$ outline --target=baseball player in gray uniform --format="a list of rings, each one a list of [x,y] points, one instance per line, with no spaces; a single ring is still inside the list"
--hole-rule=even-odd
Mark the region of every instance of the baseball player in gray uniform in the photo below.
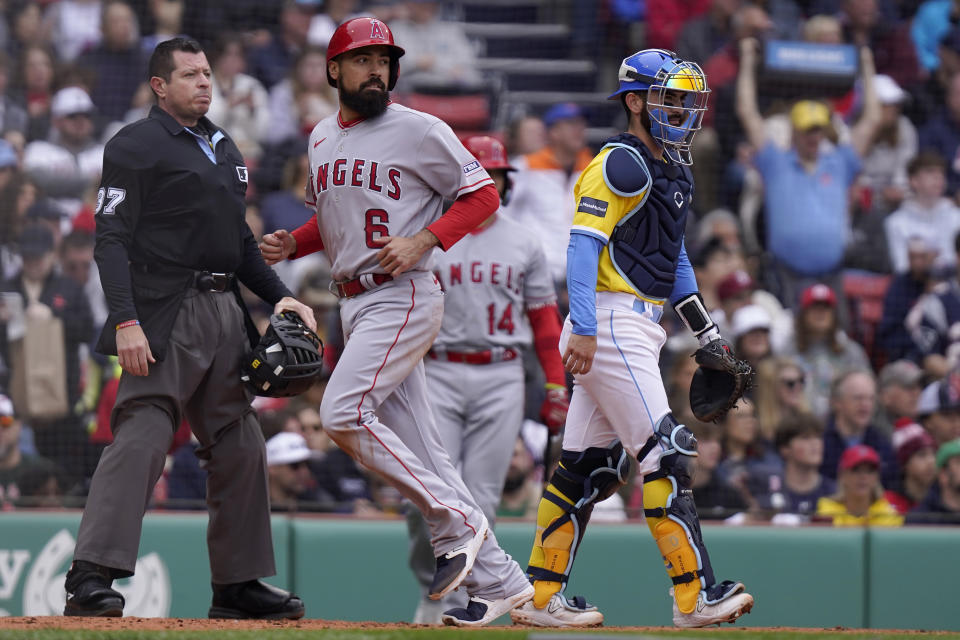
[[[533,343],[547,381],[547,393],[540,415],[553,434],[562,427],[567,408],[567,390],[559,350],[560,325],[554,285],[539,240],[532,231],[497,212],[445,253],[438,255],[433,269],[445,291],[443,323],[425,362],[433,409],[443,444],[475,500],[492,525],[513,450],[524,417],[524,372],[520,349]],[[467,601],[457,592],[435,602],[426,597],[433,571],[433,557],[424,520],[417,511],[407,513],[411,536],[411,566],[424,592],[413,622],[439,623],[443,611]],[[507,172],[511,169],[502,143],[489,136],[472,136],[464,144],[496,183],[502,202],[507,201],[509,186]]]
[[[319,407],[324,428],[337,445],[368,469],[387,480],[425,515],[436,560],[428,595],[436,600],[464,584],[470,597],[468,606],[445,612],[444,623],[472,627],[486,624],[533,597],[533,590],[520,567],[500,548],[481,509],[477,506],[444,449],[433,416],[422,360],[440,329],[443,312],[443,292],[431,269],[433,247],[447,249],[496,211],[500,200],[490,177],[445,123],[434,117],[390,102],[389,91],[396,83],[402,49],[396,46],[388,26],[375,18],[361,17],[343,23],[331,38],[327,51],[328,81],[338,89],[340,110],[314,127],[308,146],[310,172],[305,201],[317,214],[293,233],[281,230],[264,237],[260,247],[268,264],[324,249],[331,262],[346,343]],[[444,197],[456,201],[441,217]]]

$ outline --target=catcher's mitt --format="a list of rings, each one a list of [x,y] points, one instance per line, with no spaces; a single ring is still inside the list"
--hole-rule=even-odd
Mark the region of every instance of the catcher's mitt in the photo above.
[[[722,339],[715,339],[700,347],[693,355],[699,366],[693,377],[690,388],[689,397],[692,412],[697,419],[703,422],[716,422],[722,419],[729,410],[735,407],[737,402],[752,386],[754,371],[747,361],[737,359],[728,343]]]

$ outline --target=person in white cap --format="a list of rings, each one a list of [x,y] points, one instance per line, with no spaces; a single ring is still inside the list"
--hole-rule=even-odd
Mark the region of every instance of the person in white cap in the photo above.
[[[869,201],[874,211],[887,213],[896,208],[903,200],[909,191],[907,165],[918,151],[918,135],[915,125],[902,113],[909,96],[894,79],[887,75],[879,74],[874,79],[874,89],[881,106],[879,127],[874,133],[863,156],[861,173],[858,179],[858,186],[870,192]]]
[[[66,214],[73,216],[80,210],[85,192],[98,182],[102,166],[104,146],[95,140],[93,117],[95,107],[88,93],[80,87],[72,86],[61,89],[53,97],[51,103],[51,132],[48,140],[36,140],[28,144],[24,150],[23,165],[25,171],[43,192],[53,198]]]
[[[7,396],[0,394],[0,510],[5,510],[19,506],[59,506],[60,488],[60,469],[51,461],[42,456],[24,454],[20,447],[21,421],[15,416],[13,403]]]
[[[758,305],[751,304],[740,308],[732,315],[731,326],[735,352],[742,358],[748,361],[755,371],[760,361],[772,355],[771,336],[772,323],[770,315],[764,308]]]
[[[296,511],[298,498],[309,488],[311,478],[307,461],[313,456],[304,437],[297,433],[284,431],[276,434],[266,442],[266,451],[268,470],[271,510]]]

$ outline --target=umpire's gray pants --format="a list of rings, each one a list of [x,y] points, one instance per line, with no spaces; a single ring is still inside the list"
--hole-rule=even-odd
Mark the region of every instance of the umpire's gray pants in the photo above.
[[[165,360],[150,365],[149,375],[142,378],[123,372],[111,419],[114,441],[104,451],[95,472],[79,530],[75,558],[114,568],[116,577],[132,575],[136,564],[143,516],[161,472],[176,428],[185,416],[201,445],[196,455],[206,461],[209,520],[207,536],[212,582],[220,584],[240,582],[275,574],[270,521],[267,472],[263,435],[250,403],[253,398],[240,381],[240,362],[248,344],[242,312],[233,293],[201,292],[191,289],[184,299],[172,331]]]

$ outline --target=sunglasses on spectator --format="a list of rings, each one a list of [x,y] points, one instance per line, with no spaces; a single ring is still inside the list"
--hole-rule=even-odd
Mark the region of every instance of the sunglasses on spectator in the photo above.
[[[780,379],[780,383],[790,389],[796,388],[805,384],[805,376],[801,376],[797,377],[785,377]]]
[[[287,466],[292,470],[296,471],[308,465],[306,461],[297,461],[299,462],[290,463],[289,462]]]

